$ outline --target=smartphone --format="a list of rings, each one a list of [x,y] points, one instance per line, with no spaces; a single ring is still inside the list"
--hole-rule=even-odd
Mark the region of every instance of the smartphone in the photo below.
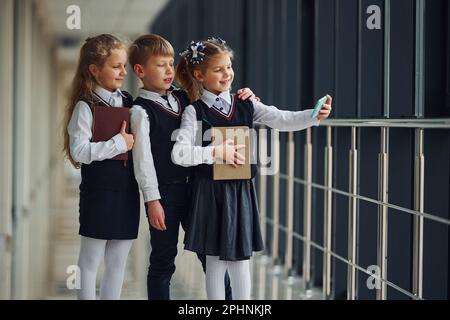
[[[315,106],[311,114],[311,118],[313,118],[317,117],[318,114],[321,109],[323,104],[327,101],[327,96],[324,96],[317,101]]]

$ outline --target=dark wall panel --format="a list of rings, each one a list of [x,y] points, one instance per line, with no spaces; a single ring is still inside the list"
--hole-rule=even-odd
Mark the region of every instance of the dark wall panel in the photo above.
[[[445,31],[445,35],[443,43],[445,44],[445,50],[446,54],[444,56],[445,62],[444,60],[445,80],[445,104],[444,115],[449,117],[450,113],[450,2],[443,0],[445,4],[443,12],[445,13],[444,24]],[[433,81],[432,79],[427,81]]]
[[[450,106],[446,100],[446,88],[449,88],[449,71],[448,60],[450,62],[449,47],[443,48],[443,43],[449,42],[449,14],[448,9],[450,6],[448,0],[427,1],[425,24],[426,22],[425,45],[425,67],[426,71],[425,75],[426,79],[425,84],[425,117],[440,117],[444,116],[448,117],[450,114]]]
[[[389,136],[389,203],[395,204],[407,208],[414,208],[414,203],[413,193],[414,191],[414,129],[391,128]],[[388,253],[389,257],[387,265],[387,279],[407,291],[412,291],[411,281],[412,277],[412,238],[413,218],[410,213],[403,212],[390,208],[388,211]],[[388,299],[411,299],[393,288],[389,288],[387,294]]]
[[[299,110],[310,108],[318,98],[327,93],[333,96],[333,118],[380,118],[384,115],[385,9],[390,9],[389,56],[389,118],[415,117],[416,63],[416,1],[410,0],[229,0],[172,0],[160,14],[150,30],[167,38],[173,45],[177,56],[191,40],[217,36],[225,39],[235,52],[235,79],[233,90],[248,86],[267,104],[290,110]],[[425,117],[449,117],[450,111],[450,2],[445,0],[425,0],[425,42],[424,87]],[[425,211],[449,219],[450,169],[450,140],[448,130],[425,130]],[[425,219],[424,270],[424,298],[448,298],[450,283],[448,266],[449,252],[449,227]],[[389,202],[408,208],[413,208],[414,148],[413,129],[392,129],[390,137],[389,174]],[[388,280],[411,291],[412,227],[412,216],[389,208]],[[359,130],[358,138],[359,162],[359,191],[363,196],[378,199],[378,177],[379,129],[364,128]],[[376,263],[377,205],[361,200],[359,204],[359,234],[358,263],[364,268]],[[350,144],[350,128],[333,128],[334,166],[333,187],[348,192],[348,164]],[[347,258],[348,197],[333,194],[333,251]],[[324,176],[323,165],[326,128],[312,129],[313,151],[313,182],[323,183]],[[323,191],[313,189],[312,239],[319,244],[323,244]],[[347,288],[347,265],[333,258],[332,286],[336,298],[345,300]],[[294,231],[303,235],[303,185],[295,182],[294,219]],[[295,162],[295,177],[304,178],[304,154],[305,132],[294,133],[296,143]],[[366,25],[369,16],[366,12],[368,5],[377,5],[381,10],[381,30],[369,30]],[[315,285],[322,285],[322,253],[312,248],[312,271]],[[358,299],[375,299],[375,292],[366,287],[367,275],[358,271]],[[303,242],[294,238],[294,268],[301,274],[303,254]],[[280,180],[280,223],[286,224],[286,180]],[[269,175],[266,200],[268,218],[273,217],[272,208],[273,179]],[[281,172],[286,172],[285,143],[287,134],[281,134],[282,165]],[[270,254],[272,239],[272,224],[267,224],[266,249]],[[285,234],[280,230],[280,255],[285,256]],[[389,288],[388,299],[405,299],[403,295]]]
[[[450,133],[439,130],[431,130],[426,132],[424,137],[425,177],[425,189],[424,212],[446,219],[450,219]],[[425,219],[424,228],[424,297],[428,299],[450,299],[449,284],[449,255],[450,251],[449,236],[449,226]]]
[[[413,1],[407,0],[398,0],[394,1],[390,1],[391,11],[390,28],[391,31],[390,40],[390,117],[394,118],[403,117],[412,117],[414,114],[414,85],[415,61],[414,57],[415,49],[414,45],[415,23],[415,5]]]
[[[318,99],[327,93],[333,96],[333,100],[334,110],[331,117],[338,117],[338,99],[336,89],[336,63],[335,27],[336,23],[335,6],[337,2],[334,0],[320,0],[315,1],[314,12],[314,37],[313,41],[314,51],[314,55],[310,58],[303,58],[304,67],[312,61],[314,62],[314,84],[312,92],[313,96],[308,96],[308,100],[303,100],[304,104],[312,105]],[[302,54],[312,52],[306,48],[311,48],[311,44],[306,44],[302,46]],[[313,83],[309,80],[304,78],[304,82]],[[305,92],[305,98],[308,93],[309,92]]]
[[[363,118],[379,118],[383,117],[383,82],[384,72],[383,68],[384,62],[384,34],[383,36],[384,25],[382,22],[381,29],[369,29],[367,26],[367,20],[370,16],[365,12],[370,5],[376,5],[383,9],[384,1],[363,0],[358,7],[360,20],[358,24],[358,60],[359,64],[358,69],[358,78],[357,82],[358,88],[357,92],[358,100],[358,109],[357,116]]]
[[[286,202],[287,196],[287,180],[280,177],[279,198],[279,222],[281,226],[287,227],[287,206]],[[284,261],[286,250],[286,233],[284,230],[280,230],[279,235],[279,256],[280,260],[284,265]],[[287,132],[279,132],[280,144],[280,155],[287,155]],[[280,174],[287,174],[287,157],[280,157]]]
[[[304,235],[303,229],[304,227],[304,209],[303,211],[304,204],[304,200],[303,196],[304,192],[304,185],[297,183],[294,186],[294,232],[299,234]],[[299,179],[304,179],[304,151],[305,137],[304,133],[300,132],[294,132],[294,140],[296,141],[295,164],[294,172],[295,176],[301,178]],[[298,239],[294,239],[294,264],[298,273],[302,275],[303,269],[302,270],[303,252],[304,254],[303,246],[303,242]]]
[[[257,0],[248,0],[246,12],[252,12],[255,14],[248,14],[245,21],[246,25],[246,29],[245,33],[246,37],[246,45],[243,53],[245,56],[245,61],[249,61],[243,67],[245,71],[245,85],[250,87],[255,93],[258,96],[264,101],[265,96],[264,92],[263,75],[264,71],[263,68],[264,66],[262,56],[264,53],[263,49],[264,45],[263,39],[264,35],[264,32],[262,27],[264,23],[263,14],[263,5],[261,1]]]
[[[335,117],[344,118],[355,118],[357,114],[357,97],[356,93],[357,85],[357,65],[356,63],[358,55],[356,43],[357,43],[358,9],[358,0],[337,0],[335,12],[336,18],[335,30],[336,34],[335,42],[336,46],[336,57],[335,63],[336,75],[335,94],[336,98],[335,103]]]
[[[333,163],[333,167],[339,169],[333,171],[333,177],[334,187],[340,190],[349,191],[349,156],[351,132],[349,128],[337,128],[335,131],[333,144],[335,149]],[[347,259],[348,253],[348,198],[340,194],[333,194],[333,232],[332,243],[333,251]],[[341,261],[333,258],[333,286],[336,299],[346,299],[347,295],[347,265]]]
[[[360,176],[359,181],[359,194],[374,199],[378,199],[378,157],[380,150],[380,129],[376,128],[361,128],[358,132],[359,137],[358,142],[358,149],[359,159],[358,163]],[[372,265],[377,265],[377,229],[378,205],[365,201],[359,201],[358,216],[358,221],[359,233],[358,237],[359,245],[357,252],[359,265],[366,269]],[[376,298],[376,291],[368,289],[366,284],[368,278],[367,274],[358,271],[358,298],[364,300]]]

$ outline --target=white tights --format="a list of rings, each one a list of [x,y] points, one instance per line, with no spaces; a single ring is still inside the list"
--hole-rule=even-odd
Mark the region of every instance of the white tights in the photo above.
[[[81,245],[78,263],[80,270],[80,280],[81,287],[78,291],[78,299],[83,300],[96,300],[96,279],[97,271],[102,257],[104,254],[104,262],[105,268],[100,290],[100,298],[106,300],[116,300],[120,298],[127,258],[133,242],[133,240],[107,240],[97,239],[81,236]]]
[[[229,274],[232,290],[233,300],[250,300],[251,287],[250,268],[249,260],[231,261],[225,261],[219,260],[219,257],[215,256],[206,256],[206,290],[208,299],[213,300],[225,300],[224,276],[227,269]]]

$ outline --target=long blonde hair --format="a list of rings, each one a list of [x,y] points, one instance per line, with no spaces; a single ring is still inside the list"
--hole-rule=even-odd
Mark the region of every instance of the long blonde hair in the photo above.
[[[186,91],[191,101],[195,101],[199,99],[202,88],[194,76],[194,70],[199,70],[203,72],[205,71],[208,65],[208,61],[215,55],[223,53],[228,53],[232,60],[233,56],[233,52],[231,48],[224,43],[226,42],[218,38],[208,38],[210,39],[201,41],[201,43],[204,47],[202,51],[203,55],[203,61],[192,61],[192,51],[188,50],[182,53],[182,57],[176,68],[175,78],[178,85],[185,91]]]
[[[108,34],[103,34],[87,39],[81,48],[76,73],[73,79],[68,103],[66,106],[63,123],[63,130],[64,144],[63,151],[65,156],[72,164],[75,168],[79,169],[82,166],[72,158],[70,151],[69,136],[67,128],[71,118],[75,106],[80,99],[83,98],[89,101],[93,101],[93,93],[97,84],[96,80],[89,70],[89,65],[94,64],[99,68],[102,68],[106,60],[114,49],[122,49],[127,50],[126,44],[122,40],[115,36]]]

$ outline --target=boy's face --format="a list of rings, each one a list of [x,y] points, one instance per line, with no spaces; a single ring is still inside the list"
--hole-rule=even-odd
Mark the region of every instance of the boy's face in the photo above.
[[[174,58],[171,56],[166,56],[156,55],[154,56],[150,56],[144,65],[135,65],[134,70],[138,77],[142,80],[144,85],[144,89],[159,93],[160,94],[166,94],[166,92],[171,86],[173,82],[174,78]]]
[[[127,74],[126,70],[127,54],[124,49],[113,49],[101,69],[94,64],[89,65],[89,69],[95,78],[98,84],[105,89],[113,92],[117,89],[121,87],[126,74]]]

